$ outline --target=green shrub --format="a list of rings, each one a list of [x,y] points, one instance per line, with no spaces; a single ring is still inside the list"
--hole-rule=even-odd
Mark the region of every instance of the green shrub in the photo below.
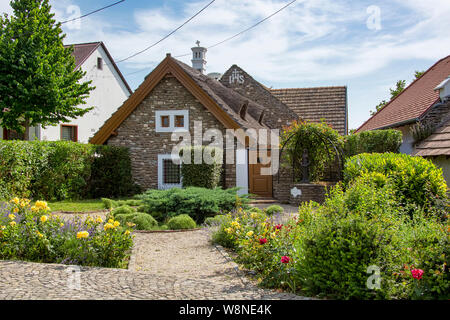
[[[128,223],[132,223],[136,225],[136,227],[135,225],[136,230],[155,230],[158,226],[158,222],[151,216],[145,213],[135,212],[130,212],[132,213],[127,213],[117,214],[114,218],[122,224],[122,225],[126,225]]]
[[[140,187],[132,181],[131,160],[128,148],[117,147],[113,146],[103,146],[95,146],[95,156],[93,157],[91,175],[89,183],[88,194],[89,197],[94,199],[104,197],[118,198],[131,196],[140,192]]]
[[[167,226],[172,230],[191,229],[195,229],[197,226],[195,222],[190,216],[186,214],[182,214],[169,219]]]
[[[103,204],[105,208],[105,209],[109,209],[110,210],[116,208],[118,206],[116,201],[115,201],[107,198],[103,198],[101,199]]]
[[[223,150],[216,148],[201,146],[197,146],[195,147],[190,147],[181,149],[180,156],[183,157],[187,155],[187,159],[181,167],[181,173],[183,177],[183,187],[197,187],[210,189],[219,188],[221,176],[223,169],[222,162],[223,164]],[[196,162],[196,153],[198,153],[200,158]]]
[[[131,179],[131,167],[129,155],[127,149],[108,146],[97,146],[64,141],[51,142],[41,141],[6,141],[0,140],[0,198],[6,198],[10,196],[41,198],[51,201],[87,199],[106,197],[117,197],[128,196],[138,191]]]
[[[381,130],[367,131],[351,135],[345,137],[344,150],[345,156],[350,157],[364,153],[385,153],[389,152],[394,153],[399,153],[400,147],[402,143],[402,133],[398,130],[389,129],[391,130]]]
[[[272,216],[276,214],[282,214],[284,211],[283,207],[282,207],[278,205],[272,205],[270,206],[264,210],[265,212],[268,216]]]
[[[247,211],[252,212],[259,213],[263,213],[263,210],[257,207],[252,207]]]
[[[389,289],[384,286],[382,290],[369,290],[366,286],[368,278],[368,268],[373,265],[382,268],[384,279],[387,283],[392,273],[392,266],[399,261],[394,260],[396,246],[399,241],[395,231],[399,224],[395,219],[387,219],[388,221],[372,219],[360,214],[348,214],[344,216],[312,213],[309,209],[303,208],[300,213],[300,219],[307,221],[302,229],[301,248],[301,253],[297,258],[296,268],[298,280],[303,291],[312,295],[322,295],[339,299],[358,299],[387,298]]]
[[[324,176],[328,168],[336,167],[338,153],[342,159],[343,138],[339,133],[324,122],[320,123],[302,122],[294,121],[290,127],[284,129],[280,137],[283,150],[283,158],[288,165],[294,167],[294,175],[298,181],[302,179],[303,172],[302,168],[303,154],[305,148],[308,152],[309,164],[309,177],[311,181],[320,181]]]
[[[132,214],[136,212],[136,209],[133,208],[129,206],[125,205],[118,207],[112,210],[111,213],[114,217],[118,215],[123,215]]]
[[[219,189],[209,189],[193,187],[183,189],[174,188],[169,190],[149,190],[142,195],[138,196],[148,208],[150,213],[158,215],[158,221],[162,222],[171,217],[182,214],[188,214],[200,225],[206,218],[215,216],[223,212],[229,212],[241,205],[247,208],[249,200],[247,196],[238,197],[237,192],[237,188],[225,190]]]
[[[442,173],[442,169],[439,169],[430,161],[420,157],[414,157],[402,154],[385,153],[387,154],[362,154],[351,158],[346,162],[344,172],[344,180],[347,185],[356,178],[366,173],[371,173],[376,172],[384,175],[390,179],[394,186],[396,194],[401,205],[406,206],[408,204],[426,208],[429,212],[434,205],[437,199],[446,199],[447,186]]]
[[[150,213],[150,208],[148,206],[144,205],[140,205],[135,209],[139,212]]]

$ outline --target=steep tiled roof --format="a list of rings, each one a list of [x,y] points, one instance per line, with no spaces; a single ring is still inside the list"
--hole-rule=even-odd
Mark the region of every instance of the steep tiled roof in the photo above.
[[[394,127],[418,120],[422,116],[439,100],[439,92],[434,90],[440,83],[450,75],[450,56],[440,60],[423,74],[420,78],[415,81],[387,105],[368,120],[357,130],[357,132]]]
[[[305,88],[279,89],[271,89],[272,94],[289,107],[300,117],[304,120],[315,122],[323,120],[330,125],[342,135],[347,134],[347,87],[343,86],[341,87],[327,87]]]
[[[173,59],[214,101],[236,122],[243,128],[265,128],[258,121],[261,115],[264,111],[264,107],[257,103],[224,86],[220,82],[209,77],[201,73],[197,70],[178,60]],[[247,115],[244,121],[240,115],[240,111],[244,104],[248,104],[247,111]]]
[[[245,71],[237,65],[233,65],[226,71],[220,80],[221,84],[242,96],[264,107],[264,118],[263,123],[273,129],[280,129],[284,126],[289,125],[293,121],[299,119],[298,115],[292,110],[273,95],[267,87],[257,81]],[[236,72],[243,76],[243,83],[233,82],[229,80],[233,73]]]
[[[65,46],[66,48],[72,46],[74,47],[73,56],[75,57],[76,63],[76,68],[77,70],[101,44],[101,42],[94,42],[92,43],[74,44]]]
[[[416,150],[414,155],[423,157],[442,156],[440,155],[450,156],[450,119],[444,125],[434,132],[434,134],[429,137],[422,142],[417,146],[416,145]]]

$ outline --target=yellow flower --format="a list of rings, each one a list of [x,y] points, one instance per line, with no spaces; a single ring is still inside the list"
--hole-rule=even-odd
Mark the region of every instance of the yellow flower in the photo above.
[[[43,209],[47,209],[48,207],[48,206],[47,202],[43,201],[36,201],[35,206],[38,208]]]
[[[229,234],[233,233],[233,229],[231,228],[226,228],[225,231],[226,232]]]
[[[45,215],[43,215],[40,219],[41,222],[44,223],[48,220],[48,217]]]
[[[114,225],[110,223],[108,223],[104,225],[104,230],[106,231],[110,229],[114,229]]]
[[[44,236],[38,231],[37,230],[37,235],[41,238]]]
[[[15,197],[17,198],[12,199],[11,202],[17,204],[21,203],[20,202],[19,198]]]
[[[254,233],[253,231],[249,231],[247,234],[248,237],[252,237]]]
[[[10,222],[10,226],[12,227],[16,226],[16,222],[15,221],[11,221],[13,222]]]
[[[258,214],[254,212],[252,214],[251,212],[251,217],[252,219],[256,219],[258,216]]]
[[[26,205],[27,207],[27,203],[23,201],[21,201],[20,204],[20,205],[23,209]]]
[[[99,216],[96,220],[97,223],[103,223],[103,219],[100,217]]]
[[[17,214],[19,211],[19,209],[18,208],[14,208],[13,212]]]
[[[2,225],[0,226],[0,230],[4,230],[6,227]]]
[[[77,235],[77,239],[87,238],[89,237],[89,233],[86,231],[80,231],[82,232],[78,232]]]
[[[127,236],[130,235],[130,231],[128,230],[126,231],[125,232],[124,234]]]
[[[114,220],[113,219],[109,219],[108,222],[109,224],[113,224],[114,222]]]
[[[32,212],[38,212],[40,209],[35,206],[32,206],[31,208]]]
[[[61,228],[64,227],[64,223],[61,223],[60,226]]]
[[[15,220],[16,216],[13,214],[9,214],[8,216],[10,220]]]
[[[132,227],[136,226],[136,224],[129,222],[127,224],[128,227]]]
[[[120,222],[116,221],[115,221],[113,225],[115,226],[113,227],[119,227],[120,226]]]

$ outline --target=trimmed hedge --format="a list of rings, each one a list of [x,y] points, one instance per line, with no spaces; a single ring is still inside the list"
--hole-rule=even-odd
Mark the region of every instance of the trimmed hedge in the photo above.
[[[175,188],[168,190],[149,190],[136,198],[141,199],[146,207],[148,212],[159,221],[162,222],[172,217],[182,214],[186,214],[193,218],[199,224],[203,223],[206,218],[215,216],[224,212],[228,212],[236,209],[241,206],[247,209],[249,200],[247,196],[238,197],[237,192],[238,188],[223,190],[219,188],[215,189],[211,189],[192,187],[184,189]]]
[[[344,170],[344,181],[347,186],[355,179],[367,173],[378,173],[384,175],[392,181],[397,196],[402,205],[410,205],[422,207],[426,209],[432,209],[440,199],[447,199],[447,186],[443,176],[442,169],[439,169],[430,161],[420,157],[414,157],[403,154],[386,153],[384,154],[363,154],[355,156],[347,160]]]
[[[189,215],[184,214],[171,218],[168,222],[167,224],[170,230],[181,230],[194,229],[198,226],[195,222]]]
[[[38,141],[2,141],[0,143],[0,199],[8,199],[15,196],[19,197],[44,199],[49,201],[71,199],[81,199],[105,197],[122,197],[129,196],[138,192],[138,188],[132,181],[130,160],[128,150],[116,147],[100,146],[63,141],[52,142]]]
[[[222,164],[223,156],[223,152],[219,148],[215,148],[204,146],[198,146],[194,147],[189,147],[181,149],[180,153],[180,157],[184,156],[189,157],[186,153],[190,153],[190,163],[183,162],[181,169],[183,180],[183,187],[196,187],[212,189],[219,187],[223,168]],[[202,163],[196,164],[195,161],[195,153],[202,154]],[[219,155],[220,160],[213,158],[217,155]],[[211,158],[210,160],[207,155]]]
[[[387,153],[385,152],[399,153],[402,142],[402,133],[397,130],[389,129],[391,130],[381,130],[367,131],[345,137],[344,150],[345,156],[350,157],[364,153]]]

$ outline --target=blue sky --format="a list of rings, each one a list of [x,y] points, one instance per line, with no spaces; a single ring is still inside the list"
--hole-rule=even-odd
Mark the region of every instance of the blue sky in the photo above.
[[[356,128],[369,118],[369,113],[381,100],[389,98],[389,90],[400,78],[411,82],[415,70],[426,70],[438,60],[450,54],[450,0],[391,0],[387,1],[311,0],[299,0],[293,5],[251,31],[222,45],[209,50],[207,54],[207,72],[224,72],[233,64],[237,64],[267,86],[276,88],[344,85],[348,86],[350,128]],[[211,0],[193,0],[185,1],[173,0],[155,1],[127,0],[121,4],[83,19],[79,24],[64,25],[67,43],[104,41],[114,58],[119,60],[141,50],[161,38],[182,23]],[[145,53],[119,65],[131,87],[136,88],[150,71],[170,52],[173,56],[189,53],[196,40],[200,40],[202,45],[209,46],[245,29],[291,1],[285,0],[217,0],[210,7],[171,37]],[[116,1],[114,0],[50,0],[58,19],[66,20],[77,14],[77,8],[84,14]],[[0,0],[0,12],[10,12],[8,0]],[[190,64],[190,55],[179,59]]]

